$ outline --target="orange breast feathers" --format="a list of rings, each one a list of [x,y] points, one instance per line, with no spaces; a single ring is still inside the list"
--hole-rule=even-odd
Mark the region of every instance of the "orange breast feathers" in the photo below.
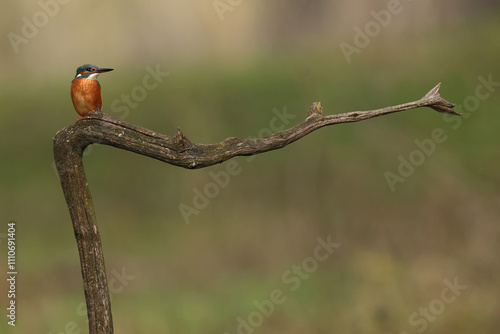
[[[82,79],[75,78],[72,82],[71,87],[71,96],[74,107],[77,112],[80,116],[85,116],[98,108],[101,109],[102,105],[101,89],[99,84],[97,80],[93,79],[82,78]]]

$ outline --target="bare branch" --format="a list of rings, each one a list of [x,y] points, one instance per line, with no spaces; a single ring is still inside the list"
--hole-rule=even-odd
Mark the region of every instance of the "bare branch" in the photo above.
[[[86,299],[90,333],[113,333],[110,303],[100,237],[97,228],[95,214],[90,193],[86,179],[82,161],[82,153],[89,144],[96,143],[112,146],[157,159],[179,167],[191,169],[207,167],[227,160],[237,156],[253,155],[281,148],[324,126],[360,121],[392,113],[423,107],[429,107],[439,112],[457,115],[452,109],[454,105],[439,96],[440,83],[422,98],[416,101],[375,110],[365,111],[357,111],[335,115],[323,116],[322,106],[320,102],[314,102],[309,109],[307,118],[298,125],[262,138],[246,139],[231,137],[214,144],[198,144],[190,142],[179,128],[175,136],[167,136],[112,117],[100,112],[96,111],[72,125],[59,131],[54,139],[54,156],[62,187],[72,219],[79,250]]]
[[[293,127],[262,138],[252,139],[244,139],[231,137],[214,144],[196,144],[189,141],[179,128],[176,135],[171,137],[148,130],[99,112],[94,112],[87,117],[62,131],[71,131],[76,138],[85,138],[84,142],[105,144],[124,149],[160,160],[176,166],[190,169],[201,168],[220,163],[236,156],[251,155],[265,152],[283,147],[322,127],[336,124],[359,121],[392,113],[422,107],[429,107],[439,112],[460,115],[451,109],[455,105],[440,97],[439,93],[440,83],[420,100],[381,109],[366,111],[357,111],[335,115],[323,116],[322,106],[320,102],[314,102],[308,111],[308,116],[305,121]]]

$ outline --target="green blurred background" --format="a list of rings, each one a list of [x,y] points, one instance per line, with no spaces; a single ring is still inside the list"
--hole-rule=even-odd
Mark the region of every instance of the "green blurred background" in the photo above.
[[[500,264],[499,130],[500,86],[483,87],[479,77],[500,82],[500,9],[497,1],[401,1],[398,7],[395,1],[157,1],[5,1],[1,4],[1,71],[0,156],[1,268],[6,268],[6,237],[8,221],[17,222],[17,327],[11,328],[6,321],[7,280],[0,281],[2,308],[1,333],[87,333],[79,259],[70,218],[53,164],[52,139],[58,130],[74,123],[78,117],[69,99],[69,86],[78,66],[88,62],[116,70],[100,76],[105,113],[171,136],[178,126],[192,142],[213,143],[230,136],[255,137],[274,125],[291,127],[305,119],[310,103],[321,100],[326,114],[372,109],[417,100],[440,81],[442,95],[467,114],[458,120],[425,108],[322,129],[285,148],[251,158],[237,157],[238,171],[218,193],[187,224],[178,206],[194,206],[195,193],[213,185],[213,174],[228,170],[228,163],[199,170],[186,170],[110,147],[95,145],[87,149],[84,161],[98,219],[112,294],[115,333],[342,333],[445,333],[468,332],[496,333],[500,325]],[[416,140],[428,141],[434,129],[441,128],[447,138],[392,190],[386,179],[386,172],[397,174],[402,160],[420,155]],[[340,245],[325,261],[311,265],[318,240],[329,238]],[[347,62],[341,43],[354,45],[357,32],[368,27],[372,36]],[[255,305],[267,300],[275,289],[283,291],[285,301],[263,316]],[[142,89],[148,67],[170,73],[152,90]],[[289,270],[303,264],[310,270],[293,292],[287,281]],[[295,117],[275,124],[276,114],[285,112]],[[374,18],[396,8],[395,12],[379,24]],[[132,96],[132,106],[122,102],[122,93]],[[256,326],[237,329],[242,319]],[[454,294],[446,282],[461,285]]]

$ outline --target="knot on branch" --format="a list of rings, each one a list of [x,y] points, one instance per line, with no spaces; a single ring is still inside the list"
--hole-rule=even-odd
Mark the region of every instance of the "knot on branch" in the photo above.
[[[182,132],[183,131],[179,128],[177,128],[177,132],[174,138],[174,140],[176,144],[176,146],[180,148],[184,148],[189,144],[191,143],[184,135]]]
[[[462,116],[460,113],[455,112],[452,108],[456,105],[447,101],[440,96],[439,91],[442,83],[438,83],[435,87],[428,92],[421,100],[428,100],[427,106],[439,112],[453,115]]]
[[[308,112],[308,119],[312,117],[321,117],[323,113],[323,110],[321,102],[317,101],[319,102],[315,102],[309,107]]]

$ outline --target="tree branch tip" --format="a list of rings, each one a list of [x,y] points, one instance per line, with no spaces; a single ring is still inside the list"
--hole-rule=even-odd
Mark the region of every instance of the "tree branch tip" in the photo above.
[[[463,116],[463,115],[451,109],[453,106],[454,108],[454,103],[452,107],[449,107],[441,105],[434,105],[428,106],[438,112],[452,115],[459,116]]]
[[[441,97],[439,92],[441,85],[440,81],[436,86],[431,89],[421,100],[430,100],[427,106],[441,113],[443,113],[458,116],[463,116],[459,113],[451,109],[456,105],[450,102],[449,102]]]
[[[436,86],[431,89],[423,98],[423,99],[427,98],[440,97],[439,91],[441,86],[441,82],[439,82]]]

